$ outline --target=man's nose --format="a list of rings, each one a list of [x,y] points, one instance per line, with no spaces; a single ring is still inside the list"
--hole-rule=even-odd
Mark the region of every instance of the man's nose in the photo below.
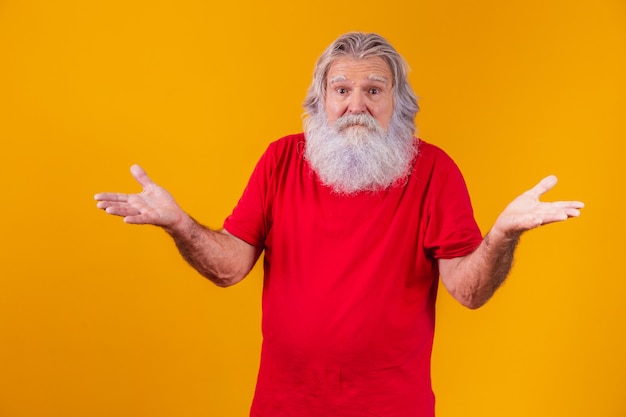
[[[349,114],[358,114],[366,112],[367,109],[365,103],[365,99],[361,93],[356,92],[351,94],[348,107]]]

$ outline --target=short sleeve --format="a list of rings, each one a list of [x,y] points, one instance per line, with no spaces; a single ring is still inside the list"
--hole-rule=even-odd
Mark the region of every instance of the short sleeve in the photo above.
[[[268,192],[272,174],[273,158],[275,147],[272,143],[262,156],[255,167],[246,187],[240,199],[230,215],[225,219],[224,227],[228,232],[250,244],[257,247],[263,247],[266,235],[269,228],[269,220],[266,215],[271,198]]]
[[[427,229],[425,235],[424,248],[432,258],[453,258],[467,255],[475,250],[482,241],[482,234],[475,220],[472,205],[465,181],[457,165],[443,151],[439,151],[441,154],[433,167],[433,173],[431,180],[429,196],[427,200]]]

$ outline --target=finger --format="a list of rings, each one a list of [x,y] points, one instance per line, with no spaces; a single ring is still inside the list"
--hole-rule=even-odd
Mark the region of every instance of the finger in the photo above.
[[[115,205],[119,205],[119,203],[108,201],[98,201],[96,205],[98,209],[103,209],[103,210],[107,208]]]
[[[551,189],[555,186],[558,180],[556,176],[552,175],[544,178],[536,185],[526,193],[538,199],[541,195],[545,193]]]
[[[560,218],[564,220],[570,217],[576,217],[580,216],[580,211],[584,205],[580,202],[555,202],[553,203],[541,203],[535,211],[536,215],[540,216],[549,217],[553,217]]]
[[[563,209],[580,209],[584,208],[584,203],[580,201],[556,201],[558,202],[554,202],[550,203],[553,207]]]
[[[568,218],[575,217],[579,217],[580,215],[580,210],[576,209],[568,209],[565,211],[568,217]]]
[[[97,193],[99,194],[95,194],[94,199],[98,201],[124,202],[128,201],[128,194],[120,193]]]
[[[552,223],[564,221],[570,218],[575,218],[580,216],[580,209],[568,208],[566,209],[558,210],[553,212],[545,213],[543,215],[536,217],[541,220],[541,224],[544,225]]]
[[[124,202],[120,203],[121,202],[101,201],[100,201],[96,204],[97,208],[105,210],[109,208],[110,207],[118,207],[122,208],[129,207],[134,207]]]
[[[139,165],[135,164],[130,168],[132,176],[144,187],[145,187],[154,183],[152,181],[149,177],[145,171]]]
[[[128,216],[135,216],[141,214],[141,211],[135,208],[127,206],[123,206],[113,205],[115,206],[110,206],[105,209],[105,212],[108,214],[125,217]]]
[[[128,224],[147,224],[156,225],[156,224],[153,217],[149,215],[145,214],[136,214],[134,215],[125,216],[124,218],[124,222]]]
[[[568,214],[564,212],[559,212],[561,213],[557,213],[547,216],[549,215],[543,216],[541,218],[541,225],[545,225],[553,223],[560,222],[567,220],[569,218]]]

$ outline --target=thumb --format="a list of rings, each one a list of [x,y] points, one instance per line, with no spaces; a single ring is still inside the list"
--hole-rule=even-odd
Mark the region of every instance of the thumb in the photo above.
[[[136,180],[140,184],[144,187],[145,187],[154,183],[152,181],[149,177],[145,171],[139,165],[135,164],[133,165],[132,165],[130,169],[131,173]]]
[[[542,195],[553,188],[556,184],[558,180],[556,176],[551,175],[541,180],[541,181],[536,185],[527,192],[532,195],[538,199]]]

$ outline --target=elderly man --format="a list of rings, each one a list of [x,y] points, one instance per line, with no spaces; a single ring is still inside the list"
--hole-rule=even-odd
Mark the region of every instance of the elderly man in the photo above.
[[[430,359],[433,339],[435,302],[439,277],[452,296],[470,309],[482,306],[507,277],[519,237],[526,230],[579,215],[582,202],[539,202],[539,197],[554,186],[557,178],[550,176],[509,204],[483,239],[475,221],[466,187],[458,167],[440,148],[414,137],[417,100],[407,80],[407,64],[386,40],[375,34],[351,33],[339,37],[320,57],[305,102],[304,133],[287,136],[271,144],[258,163],[241,198],[220,232],[207,229],[184,212],[168,192],[151,181],[141,167],[133,166],[130,171],[144,189],[140,194],[101,193],[95,196],[98,207],[133,224],[154,224],[171,235],[184,258],[203,275],[223,288],[235,284],[247,275],[264,250],[263,339],[260,370],[250,416],[261,417],[354,416],[423,417],[434,416],[434,396],[431,388]]]

